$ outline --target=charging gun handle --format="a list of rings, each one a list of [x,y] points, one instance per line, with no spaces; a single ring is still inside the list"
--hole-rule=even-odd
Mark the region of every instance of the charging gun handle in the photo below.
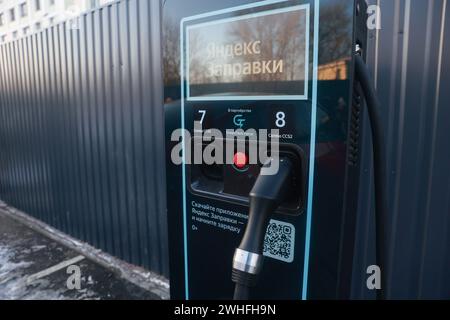
[[[234,300],[244,300],[248,299],[248,291],[250,287],[256,286],[263,261],[263,244],[268,224],[271,216],[285,199],[289,189],[292,167],[291,161],[287,158],[281,158],[279,164],[279,169],[277,173],[273,175],[260,175],[257,179],[255,184],[249,195],[250,201],[249,217],[246,229],[242,240],[238,248],[235,252],[233,260],[233,266],[232,279],[236,284]],[[274,159],[270,159],[265,166],[269,166]]]

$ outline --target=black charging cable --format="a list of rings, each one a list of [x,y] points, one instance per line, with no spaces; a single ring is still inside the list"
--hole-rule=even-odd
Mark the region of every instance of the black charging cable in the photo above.
[[[274,166],[273,161],[279,161],[279,167],[277,173],[270,175],[260,175],[257,179],[254,186],[249,194],[250,202],[249,216],[247,226],[242,240],[234,255],[233,262],[232,279],[235,284],[234,300],[248,300],[250,288],[256,286],[263,261],[263,245],[266,232],[271,215],[275,212],[285,199],[289,191],[291,177],[293,165],[291,161],[287,158],[271,159],[264,165],[266,168]]]
[[[368,68],[360,55],[356,53],[355,58],[355,64],[356,78],[360,85],[364,95],[368,110],[371,125],[374,163],[375,200],[375,207],[376,249],[376,262],[381,271],[381,290],[377,290],[377,299],[384,300],[388,273],[387,256],[387,232],[386,227],[388,219],[387,200],[387,179],[386,156],[385,143],[383,130],[381,124],[381,112],[380,103],[377,97],[375,88],[372,82]]]

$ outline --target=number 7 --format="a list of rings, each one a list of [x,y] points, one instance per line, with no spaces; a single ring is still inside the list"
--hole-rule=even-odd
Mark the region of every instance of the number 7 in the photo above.
[[[200,124],[203,124],[206,114],[206,110],[200,110],[198,111],[202,116],[200,122]]]

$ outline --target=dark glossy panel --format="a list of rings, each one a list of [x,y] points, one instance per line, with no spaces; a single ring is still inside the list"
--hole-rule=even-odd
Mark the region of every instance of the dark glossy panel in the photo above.
[[[264,10],[274,10],[296,5],[310,4],[311,39],[315,31],[319,32],[318,112],[317,127],[316,173],[314,177],[312,244],[310,257],[309,298],[334,298],[338,296],[340,252],[344,249],[352,252],[353,243],[342,243],[342,235],[345,183],[347,163],[347,140],[351,87],[350,83],[353,34],[353,1],[320,1],[320,30],[313,30],[314,1],[291,1],[267,4]],[[304,152],[307,169],[310,156],[312,95],[313,41],[310,41],[306,100],[301,98],[280,100],[264,94],[264,100],[256,99],[254,92],[267,92],[277,95],[279,88],[257,90],[265,85],[259,77],[242,77],[239,81],[246,94],[236,93],[228,78],[222,75],[214,82],[207,77],[194,79],[200,90],[202,101],[183,97],[186,129],[191,130],[197,112],[201,109],[207,110],[205,128],[233,129],[233,110],[247,109],[244,128],[273,129],[277,111],[285,111],[288,124],[280,132],[284,135],[282,142],[297,144]],[[233,284],[230,280],[230,263],[234,248],[239,244],[240,236],[191,223],[191,202],[202,203],[240,213],[247,214],[247,207],[220,201],[216,198],[202,197],[187,191],[186,196],[187,217],[188,281],[190,298],[231,298]],[[183,1],[167,1],[164,10],[165,49],[164,53],[166,114],[168,134],[181,125],[180,102],[181,82],[187,91],[189,74],[186,79],[180,80],[180,57],[184,50],[180,50],[180,23],[185,34],[205,27],[196,28],[196,24],[234,18],[248,14],[259,14],[261,9],[251,8],[235,12],[221,14],[212,18],[204,16],[182,24],[181,19],[198,14],[245,4],[252,1],[191,2],[188,8]],[[291,223],[296,227],[295,258],[291,264],[283,264],[275,260],[267,259],[263,274],[264,279],[254,292],[254,298],[278,298],[300,299],[302,295],[304,254],[306,231],[306,213],[296,216],[277,216],[273,218]],[[183,237],[183,226],[181,169],[169,165],[168,180],[173,181],[168,192],[174,195],[168,205],[172,249],[171,258],[172,292],[177,299],[185,296]],[[247,40],[254,41],[262,34],[261,40],[276,49],[279,44],[263,26],[249,23],[245,25],[251,35]],[[213,32],[222,36],[208,42],[229,43],[228,37],[232,24]],[[186,61],[194,64],[197,71],[203,63],[186,57]],[[280,32],[281,38],[286,32],[286,20],[278,21],[284,33]],[[208,62],[208,49],[199,49],[199,53]],[[208,31],[200,32],[196,37],[208,37]],[[239,56],[226,62],[240,63]],[[286,87],[280,86],[282,92],[287,94]],[[248,58],[253,62],[262,56]],[[303,45],[299,42],[300,52]],[[212,63],[224,63],[220,60]],[[202,44],[207,47],[208,41]],[[192,55],[191,50],[185,49]]]

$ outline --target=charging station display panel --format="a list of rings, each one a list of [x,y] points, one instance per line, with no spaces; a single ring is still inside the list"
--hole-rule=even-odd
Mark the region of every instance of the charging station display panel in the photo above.
[[[265,263],[258,286],[250,295],[255,299],[298,299],[335,297],[339,280],[339,264],[342,233],[346,163],[346,146],[352,87],[350,78],[355,6],[352,0],[238,1],[234,0],[196,1],[168,0],[164,8],[165,30],[165,86],[167,137],[171,140],[173,131],[182,128],[184,142],[181,165],[168,164],[168,202],[172,299],[232,299],[234,285],[231,279],[231,265],[234,251],[241,241],[248,219],[248,195],[261,170],[263,159],[250,161],[254,143],[257,151],[261,151],[260,140],[269,141],[266,153],[270,154],[271,141],[276,141],[278,155],[291,159],[293,165],[291,192],[270,221],[264,242]],[[211,141],[228,142],[243,136],[248,139],[242,150],[235,150],[230,156],[225,150],[220,157],[210,145]],[[214,162],[194,158],[196,154],[213,156]],[[174,140],[169,141],[168,157],[172,163]]]
[[[262,11],[190,25],[186,27],[186,47],[187,89],[186,100],[191,101],[208,101],[234,98],[236,100],[306,100],[308,96],[309,50],[309,15],[310,5],[298,5],[288,7]]]

